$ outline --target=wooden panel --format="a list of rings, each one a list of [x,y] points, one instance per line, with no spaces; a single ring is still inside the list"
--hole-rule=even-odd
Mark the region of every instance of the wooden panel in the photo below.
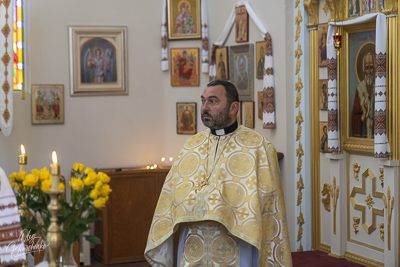
[[[95,235],[102,239],[102,245],[95,245],[95,257],[105,264],[110,264],[140,261],[144,261],[144,252],[151,223],[155,208],[166,176],[170,168],[160,168],[153,170],[149,170],[142,168],[126,168],[122,169],[101,169],[97,170],[107,173],[111,178],[110,185],[113,191],[110,195],[110,204],[97,213],[104,219],[95,223]]]

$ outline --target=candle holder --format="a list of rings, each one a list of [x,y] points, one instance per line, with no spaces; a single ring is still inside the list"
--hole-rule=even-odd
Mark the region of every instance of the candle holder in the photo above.
[[[342,40],[342,35],[341,35],[337,33],[333,36],[334,42],[334,46],[337,54],[338,56],[342,45],[341,38]]]
[[[61,248],[63,241],[60,228],[58,224],[58,214],[61,209],[61,206],[59,202],[59,196],[64,192],[59,190],[51,190],[47,192],[50,197],[50,204],[48,205],[48,209],[51,215],[50,222],[47,233],[47,241],[49,245],[49,267],[59,267],[57,262],[59,258],[60,254]]]

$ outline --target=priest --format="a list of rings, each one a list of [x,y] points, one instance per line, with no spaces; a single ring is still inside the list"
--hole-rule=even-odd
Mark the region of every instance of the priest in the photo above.
[[[228,81],[216,80],[209,82],[201,96],[201,119],[207,129],[189,138],[183,147],[166,178],[154,215],[145,252],[145,258],[153,266],[292,266],[290,247],[280,170],[275,148],[265,137],[253,130],[237,124],[237,114],[239,107],[239,98],[237,88]]]

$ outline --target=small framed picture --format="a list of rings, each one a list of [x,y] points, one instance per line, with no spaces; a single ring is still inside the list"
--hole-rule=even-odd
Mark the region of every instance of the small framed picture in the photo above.
[[[229,80],[229,64],[228,51],[228,47],[220,47],[215,50],[216,64],[217,67],[216,78],[214,79],[219,80]]]
[[[327,49],[326,45],[327,41],[327,36],[328,24],[326,23],[324,24],[319,24],[318,27],[318,64],[320,67],[324,67],[327,66]]]
[[[65,115],[64,108],[64,85],[32,85],[31,96],[31,102],[32,124],[63,124]]]
[[[319,109],[322,110],[327,110],[328,108],[328,80],[326,79],[322,80],[319,80],[318,86],[319,90]]]
[[[200,0],[167,0],[168,20],[168,38],[171,40],[194,39],[201,39],[201,9]]]
[[[263,118],[263,95],[264,95],[263,91],[259,91],[258,93],[257,91],[257,95],[258,111],[258,118],[262,120]]]
[[[320,122],[320,142],[320,152],[324,153],[328,152],[328,122]]]
[[[244,5],[235,8],[235,40],[237,43],[244,42],[248,42],[249,38],[249,17],[245,6]]]
[[[177,134],[196,134],[197,132],[197,127],[196,106],[196,102],[178,102],[177,105]]]
[[[200,82],[199,72],[199,48],[171,48],[171,86],[199,86]]]
[[[238,45],[230,47],[229,56],[229,60],[230,68],[229,66],[230,75],[230,79],[236,86],[238,90],[240,101],[254,101],[254,78],[253,73],[254,63],[254,55],[253,57],[254,49],[254,44],[246,44],[244,45]]]
[[[248,127],[249,128],[254,128],[254,101],[245,101],[244,100],[242,110],[243,108],[243,116],[244,126]]]
[[[264,69],[265,55],[266,51],[267,41],[259,41],[261,42],[256,42],[256,78],[259,79],[263,79],[264,73]]]
[[[89,26],[74,26],[69,28],[69,44],[71,96],[108,95],[128,95],[127,60],[127,28],[114,26],[105,27]]]

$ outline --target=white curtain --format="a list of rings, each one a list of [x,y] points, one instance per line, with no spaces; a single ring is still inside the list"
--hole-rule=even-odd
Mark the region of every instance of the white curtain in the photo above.
[[[12,40],[13,22],[12,1],[2,1],[0,5],[0,27],[1,31],[0,36],[0,58],[2,59],[0,62],[0,127],[1,131],[5,136],[9,136],[12,132],[13,118],[13,45]]]

